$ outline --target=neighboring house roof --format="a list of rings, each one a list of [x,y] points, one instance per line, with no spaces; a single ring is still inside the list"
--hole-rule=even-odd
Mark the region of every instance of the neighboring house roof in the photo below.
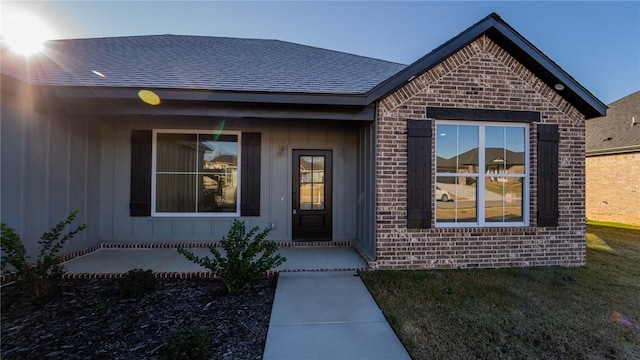
[[[169,101],[236,102],[354,106],[367,107],[403,86],[407,82],[428,70],[481,36],[487,35],[551,87],[561,83],[565,88],[557,92],[589,118],[606,114],[606,106],[493,12],[457,36],[408,66],[396,63],[276,40],[268,40],[169,35],[141,36],[51,41],[46,53],[26,71],[8,59],[3,50],[2,73],[21,78],[37,84],[57,87],[53,93],[57,96],[72,98],[131,98],[134,88],[151,88],[158,91],[161,98]],[[373,117],[371,111],[364,117]]]
[[[41,85],[107,87],[134,87],[228,91],[298,93],[333,94],[363,94],[406,66],[391,62],[277,40],[269,40],[216,37],[169,35],[144,36],[59,40],[49,41],[45,50],[31,67],[28,81]]]
[[[515,152],[507,149],[499,148],[485,148],[485,160],[487,164],[496,164],[505,165],[505,159],[507,168],[516,165],[524,165],[524,152]],[[438,168],[454,168],[472,165],[477,165],[479,162],[479,149],[472,149],[460,154],[447,159],[448,158],[437,157]]]
[[[228,154],[224,154],[218,156],[209,163],[216,163],[216,162],[220,163],[224,163],[233,165],[237,165],[237,157],[236,155]]]
[[[606,116],[590,119],[586,123],[586,156],[595,155],[612,154],[632,152],[640,152],[640,90],[629,95],[610,104]]]

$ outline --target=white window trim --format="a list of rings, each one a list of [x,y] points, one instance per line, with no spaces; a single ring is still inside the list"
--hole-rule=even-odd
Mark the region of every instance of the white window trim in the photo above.
[[[241,208],[241,175],[241,151],[242,131],[222,131],[210,130],[188,129],[154,129],[152,132],[152,178],[151,189],[152,193],[151,200],[151,217],[218,217],[222,218],[227,217],[240,217]],[[156,203],[157,147],[157,133],[200,134],[209,134],[232,135],[236,135],[238,140],[238,152],[237,156],[238,166],[238,177],[237,206],[236,212],[226,212],[222,213],[208,212],[156,212]]]
[[[470,227],[479,228],[528,227],[530,222],[530,190],[531,186],[530,179],[531,174],[530,157],[530,124],[526,123],[496,122],[483,121],[447,120],[436,120],[435,126],[442,124],[447,125],[472,125],[479,126],[479,164],[479,169],[484,169],[485,159],[485,151],[480,151],[485,149],[485,133],[484,128],[492,126],[520,128],[524,128],[525,132],[524,136],[525,146],[525,172],[524,177],[520,174],[495,174],[501,177],[514,177],[523,178],[523,184],[525,185],[523,189],[523,222],[486,222],[484,213],[485,191],[477,191],[476,207],[477,211],[477,222],[445,222],[437,220],[437,204],[435,196],[436,181],[439,176],[452,176],[452,173],[437,173],[437,139],[434,143],[434,157],[435,169],[433,181],[433,189],[434,219],[435,227],[440,228],[459,228]],[[485,182],[487,173],[470,173],[467,175],[476,176],[478,179],[477,189],[484,189]]]

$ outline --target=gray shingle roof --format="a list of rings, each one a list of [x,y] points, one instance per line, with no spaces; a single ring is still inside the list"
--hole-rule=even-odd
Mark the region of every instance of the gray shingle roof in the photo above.
[[[593,154],[616,153],[635,151],[640,151],[640,90],[610,104],[606,116],[587,120],[586,125],[586,145],[587,155]],[[635,117],[636,124],[632,126],[632,118]]]
[[[153,35],[145,36],[61,40],[49,41],[45,52],[36,59],[31,59],[30,82],[46,85],[69,86],[141,87],[177,89],[194,89],[228,91],[336,94],[363,94],[405,67],[401,64],[277,40],[269,40],[177,35]],[[11,61],[7,52],[3,51],[2,72],[14,75],[22,73]]]

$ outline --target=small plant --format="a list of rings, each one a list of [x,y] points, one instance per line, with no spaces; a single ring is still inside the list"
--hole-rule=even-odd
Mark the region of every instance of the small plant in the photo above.
[[[109,302],[101,302],[96,305],[96,307],[97,309],[103,311],[109,308],[110,304]]]
[[[133,269],[122,275],[122,276],[119,280],[119,286],[122,296],[126,298],[139,298],[155,290],[157,282],[152,270]]]
[[[36,298],[45,297],[59,286],[63,276],[66,271],[62,265],[60,259],[57,255],[67,241],[71,239],[78,233],[86,228],[86,224],[82,224],[74,230],[62,235],[66,227],[74,221],[79,210],[73,210],[66,219],[60,222],[48,232],[44,233],[38,243],[40,250],[35,264],[30,263],[22,241],[15,231],[4,223],[0,224],[2,234],[0,244],[3,253],[0,265],[3,272],[8,271],[7,265],[10,265],[15,273],[17,284],[25,287],[30,294]]]
[[[209,334],[201,327],[192,326],[188,328],[182,328],[175,331],[167,347],[162,354],[161,359],[182,360],[182,359],[189,360],[209,359],[211,355],[211,347]]]
[[[276,243],[265,239],[271,229],[266,228],[258,233],[259,228],[256,226],[247,233],[243,221],[234,220],[230,231],[221,241],[222,248],[227,252],[224,256],[212,245],[208,247],[213,256],[213,260],[207,256],[202,258],[183,248],[179,248],[177,251],[193,262],[210,270],[219,277],[226,286],[229,293],[236,293],[265,277],[267,271],[278,266],[284,262],[286,258],[276,253],[278,248]]]

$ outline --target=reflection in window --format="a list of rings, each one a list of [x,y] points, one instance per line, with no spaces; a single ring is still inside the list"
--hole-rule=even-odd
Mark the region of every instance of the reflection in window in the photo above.
[[[501,182],[495,182],[485,181],[485,220],[488,222],[524,222],[523,213],[522,178],[504,178],[509,181]]]
[[[299,160],[300,172],[299,176],[300,180],[300,210],[324,210],[324,182],[325,160],[325,156],[300,156]]]
[[[475,182],[476,177],[459,176],[452,177],[450,176],[438,176],[436,179],[436,222],[477,222],[477,195],[475,187],[463,186],[468,181]]]
[[[166,133],[158,132],[156,136],[156,155],[155,212],[160,213],[237,213],[238,207],[238,135],[224,134],[198,133],[187,134],[181,133]]]
[[[436,125],[436,223],[444,224],[471,223],[479,224],[492,223],[525,223],[526,194],[528,194],[527,168],[528,164],[526,146],[528,138],[528,129],[526,125],[460,124],[441,122]]]
[[[457,173],[461,172],[478,173],[478,126],[442,125],[437,125],[436,147],[437,165],[437,172],[444,173]]]
[[[499,126],[486,126],[485,131],[486,146],[485,151],[485,217],[487,222],[523,222],[523,185],[525,170],[525,129]]]
[[[516,174],[525,174],[525,168],[524,149],[525,145],[524,128],[514,128],[487,126],[485,129],[485,170],[487,174],[503,174],[507,173]]]

